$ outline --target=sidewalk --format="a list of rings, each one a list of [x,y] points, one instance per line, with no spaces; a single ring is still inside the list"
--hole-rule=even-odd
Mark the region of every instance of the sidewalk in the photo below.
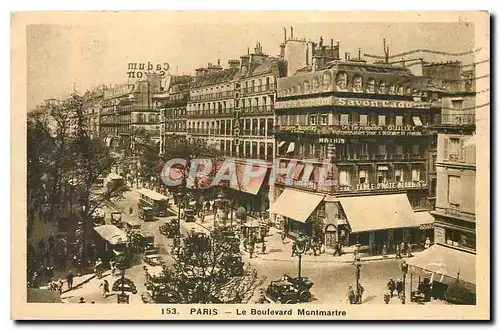
[[[66,279],[63,279],[63,289],[61,293],[63,294],[71,291],[80,287],[96,277],[97,276],[93,273],[91,274],[87,274],[80,276],[75,276],[73,280],[73,286],[71,290],[68,288]],[[48,291],[48,285],[46,286],[41,286],[40,289],[47,289]]]
[[[261,245],[257,244],[252,260],[255,261],[259,260],[276,261],[292,261],[296,257],[292,257],[292,252],[293,240],[286,238],[284,245],[281,239],[281,231],[271,226],[270,235],[266,237],[266,254],[261,254]],[[304,255],[302,261],[305,262],[330,263],[332,262],[337,263],[353,263],[353,253],[345,253],[340,256],[333,256],[333,251],[328,251],[328,250],[320,255],[314,256],[312,251]],[[387,260],[396,258],[395,254],[390,254],[386,255],[366,256],[361,255],[360,259],[363,261]],[[249,258],[249,253],[244,251],[245,256]],[[414,252],[413,255],[418,255],[419,252]]]

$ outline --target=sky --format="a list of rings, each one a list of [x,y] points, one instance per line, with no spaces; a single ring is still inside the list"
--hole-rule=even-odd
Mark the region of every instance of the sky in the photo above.
[[[290,37],[290,26],[294,26],[294,37],[318,42],[321,35],[327,45],[332,37],[335,43],[339,40],[341,57],[346,51],[357,57],[359,47],[365,53],[383,56],[383,37],[387,40],[392,55],[414,49],[423,48],[454,53],[468,51],[474,49],[474,28],[472,24],[462,23],[329,23],[301,24],[284,22],[255,24],[244,23],[212,24],[172,24],[156,21],[152,23],[142,20],[132,20],[124,24],[105,24],[93,25],[90,20],[88,24],[68,25],[31,25],[27,27],[27,81],[28,109],[32,109],[46,99],[54,97],[65,97],[74,90],[81,92],[101,84],[109,85],[127,83],[127,63],[134,62],[170,63],[170,74],[193,73],[196,68],[205,66],[210,62],[215,64],[219,58],[225,68],[229,59],[238,59],[247,52],[247,47],[254,48],[256,42],[260,42],[264,53],[274,56],[279,55],[279,45],[284,39],[284,26]],[[470,58],[436,56],[426,56],[426,60],[440,61],[460,59],[467,64],[474,61]]]

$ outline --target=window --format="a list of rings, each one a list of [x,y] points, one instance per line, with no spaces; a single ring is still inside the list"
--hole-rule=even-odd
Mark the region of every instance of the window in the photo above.
[[[349,115],[347,114],[341,114],[340,117],[340,124],[343,125],[348,125],[349,123]]]
[[[401,169],[395,169],[395,181],[398,182],[403,182],[403,170]]]
[[[412,145],[412,155],[415,156],[419,156],[420,154],[420,146],[421,145],[416,144]]]
[[[403,145],[396,145],[396,155],[401,156],[402,156],[404,152]]]
[[[359,183],[362,184],[368,183],[367,176],[367,171],[365,170],[359,170]]]
[[[360,115],[359,118],[359,124],[362,126],[366,126],[368,122],[368,116],[366,115]]]
[[[420,181],[420,170],[418,169],[412,169],[412,181],[414,182],[416,182]]]
[[[339,184],[342,186],[349,186],[350,184],[350,173],[347,171],[340,171],[339,174]]]
[[[387,178],[387,171],[384,170],[384,171],[379,170],[378,173],[377,177],[378,179],[378,183],[385,183]]]
[[[378,118],[378,125],[381,126],[385,126],[386,124],[386,116],[384,115],[379,115]]]
[[[448,151],[449,159],[454,161],[458,160],[459,153],[460,149],[460,139],[458,138],[449,138]]]
[[[322,114],[321,117],[321,125],[328,125],[328,114]]]
[[[367,156],[368,154],[368,144],[364,143],[365,144],[361,144],[360,152],[361,156]]]
[[[316,115],[309,115],[309,125],[316,125]]]
[[[460,203],[460,197],[462,192],[461,189],[461,178],[458,176],[449,176],[448,179],[448,201],[450,205],[455,207],[459,207]]]
[[[445,231],[446,244],[458,247],[474,250],[476,249],[476,242],[475,235],[472,233],[457,230],[446,228]]]
[[[386,145],[378,145],[378,155],[386,155]]]
[[[452,104],[453,108],[458,109],[462,109],[463,107],[463,100],[452,100]]]

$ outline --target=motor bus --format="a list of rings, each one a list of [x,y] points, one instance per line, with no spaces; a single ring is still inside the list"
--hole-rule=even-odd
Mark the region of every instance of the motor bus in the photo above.
[[[139,208],[144,207],[148,207],[152,208],[153,214],[156,216],[164,217],[168,215],[168,208],[169,198],[166,196],[149,189],[141,189],[139,192],[140,195],[139,200]]]

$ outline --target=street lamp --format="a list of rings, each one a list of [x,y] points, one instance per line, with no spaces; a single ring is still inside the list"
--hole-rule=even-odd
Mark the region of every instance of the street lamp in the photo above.
[[[294,253],[298,255],[299,259],[298,268],[298,277],[301,278],[301,269],[302,255],[307,251],[308,243],[308,239],[302,236],[301,236],[296,239],[294,246]]]
[[[353,265],[355,266],[356,270],[356,302],[360,302],[361,293],[360,280],[360,276],[361,262],[359,257],[356,257],[356,258]]]
[[[402,264],[401,263],[401,268],[403,275],[403,291],[402,300],[402,304],[405,304],[406,288],[405,284],[406,282],[406,277],[408,270],[408,265],[404,260]]]
[[[181,202],[184,196],[182,192],[179,191],[177,194],[177,199],[178,203],[177,201],[178,213],[178,220],[180,224],[181,215],[180,214],[181,205]]]

